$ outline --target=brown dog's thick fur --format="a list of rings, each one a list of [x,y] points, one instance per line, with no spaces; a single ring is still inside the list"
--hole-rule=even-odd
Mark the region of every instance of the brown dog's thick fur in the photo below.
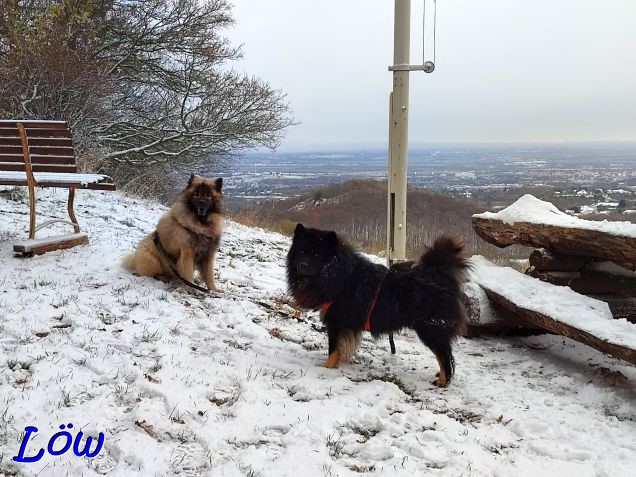
[[[208,289],[216,290],[214,278],[214,263],[223,227],[223,214],[222,179],[210,180],[192,174],[187,186],[181,193],[176,202],[168,212],[162,216],[157,225],[156,231],[162,247],[180,276],[190,282],[194,281],[194,269],[198,270]],[[154,242],[154,231],[141,241],[135,251],[123,257],[122,262],[125,268],[139,275],[154,277],[162,276],[169,277],[174,275],[168,263],[161,256]]]

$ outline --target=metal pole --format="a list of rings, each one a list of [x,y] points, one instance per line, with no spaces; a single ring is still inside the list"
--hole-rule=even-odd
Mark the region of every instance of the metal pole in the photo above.
[[[406,218],[408,143],[409,68],[402,70],[393,71],[393,88],[390,97],[389,128],[389,160],[388,195],[387,252],[387,262],[389,266],[396,262],[406,260]],[[410,65],[410,14],[411,0],[395,0],[394,35],[394,65]]]

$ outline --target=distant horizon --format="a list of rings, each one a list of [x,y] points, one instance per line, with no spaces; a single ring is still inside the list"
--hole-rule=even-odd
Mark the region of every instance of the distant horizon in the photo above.
[[[455,147],[519,147],[536,146],[635,146],[634,155],[636,160],[636,140],[629,140],[593,139],[595,140],[549,141],[465,141],[449,142],[445,141],[433,142],[412,141],[409,145],[409,150]],[[309,152],[335,152],[368,150],[388,150],[388,139],[387,142],[357,143],[311,143],[283,145],[274,150],[263,148],[252,149],[241,152],[240,154],[288,153]]]

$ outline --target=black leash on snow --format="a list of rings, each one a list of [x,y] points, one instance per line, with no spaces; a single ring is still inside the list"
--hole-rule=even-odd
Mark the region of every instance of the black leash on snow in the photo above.
[[[391,354],[396,354],[396,349],[393,336],[393,332],[390,332],[388,336],[389,341],[390,345]]]
[[[158,252],[163,261],[168,265],[174,275],[181,281],[190,287],[207,294],[213,293],[208,289],[191,282],[180,275],[173,263],[169,258],[166,253],[159,239],[158,233],[156,230],[153,234],[153,241]]]
[[[182,282],[192,288],[205,294],[210,295],[215,294],[211,290],[191,282],[180,275],[173,263],[173,262],[168,256],[160,241],[157,230],[153,234],[153,241],[158,252],[162,260],[167,264],[174,275],[176,277]],[[389,339],[391,354],[396,354],[396,349],[392,331],[389,335]],[[259,300],[258,304],[265,306],[266,308],[273,309],[273,307]],[[234,296],[244,299],[245,297],[238,295]]]

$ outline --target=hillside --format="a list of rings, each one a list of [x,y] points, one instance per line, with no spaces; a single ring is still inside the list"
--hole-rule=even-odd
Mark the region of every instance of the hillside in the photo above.
[[[636,466],[636,368],[563,337],[546,335],[518,338],[459,339],[455,381],[443,391],[431,385],[437,366],[434,356],[409,332],[396,337],[398,355],[389,354],[387,340],[373,341],[367,334],[354,361],[335,370],[319,367],[326,354],[326,339],[315,312],[297,314],[286,304],[284,263],[289,238],[229,221],[217,262],[219,296],[195,295],[177,285],[134,276],[121,269],[118,259],[154,226],[165,207],[113,193],[80,191],[75,203],[79,219],[92,240],[89,245],[26,259],[12,257],[11,243],[26,236],[28,219],[25,197],[0,189],[0,475],[41,476],[297,476],[306,476],[403,475],[629,476]],[[70,453],[56,457],[47,454],[37,463],[14,463],[26,426],[35,426],[40,430],[28,447],[31,456],[67,422],[89,435],[105,434],[104,450],[94,459],[79,458]],[[65,191],[38,190],[39,221],[65,213]]]
[[[314,190],[299,197],[276,201],[269,201],[247,207],[232,214],[238,222],[262,227],[288,234],[292,231],[297,221],[315,227],[336,230],[357,246],[376,253],[385,251],[386,245],[386,184],[381,182],[356,180],[332,185]],[[408,191],[407,204],[407,250],[411,257],[419,254],[426,245],[430,245],[439,234],[449,232],[463,239],[470,252],[493,258],[518,257],[528,254],[519,252],[520,248],[514,247],[503,250],[483,242],[474,234],[471,224],[471,215],[489,209],[485,203],[473,200],[455,197],[446,194],[425,189],[412,188]]]

